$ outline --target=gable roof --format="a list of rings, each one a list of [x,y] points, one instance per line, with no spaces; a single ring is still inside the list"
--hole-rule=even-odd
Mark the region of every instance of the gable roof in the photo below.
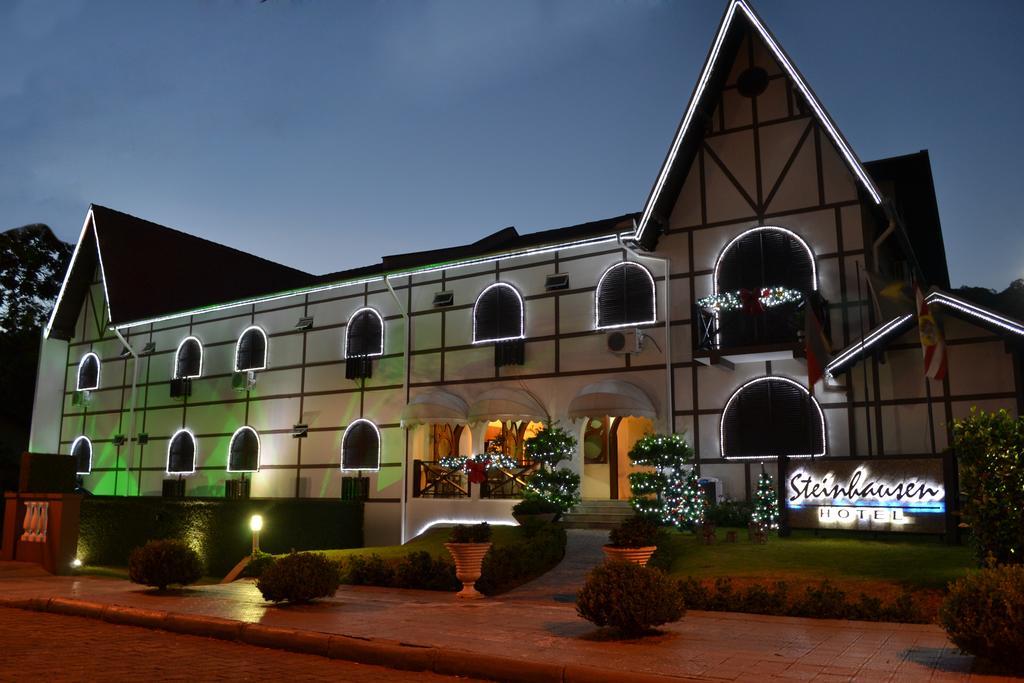
[[[941,306],[957,317],[990,330],[1002,336],[1024,339],[1024,323],[1005,316],[997,312],[940,289],[932,288],[925,298],[927,304]],[[825,369],[826,375],[833,377],[844,371],[869,354],[883,349],[890,343],[912,328],[916,317],[916,313],[907,313],[890,320],[877,327],[858,341],[852,344],[835,356]]]
[[[871,177],[799,71],[775,38],[752,8],[743,0],[730,0],[680,124],[654,184],[650,192],[639,222],[636,239],[644,246],[651,247],[658,231],[650,226],[668,213],[682,186],[703,134],[701,127],[693,123],[711,114],[745,32],[750,29],[760,37],[804,98],[819,123],[830,137],[846,164],[875,204],[882,205],[883,198]]]
[[[237,300],[270,292],[298,288],[316,281],[314,276],[245,252],[95,204],[90,207],[68,271],[46,329],[46,335],[68,340],[73,334],[82,302],[98,266],[107,301],[108,323],[115,325],[161,314],[196,309],[221,301]]]

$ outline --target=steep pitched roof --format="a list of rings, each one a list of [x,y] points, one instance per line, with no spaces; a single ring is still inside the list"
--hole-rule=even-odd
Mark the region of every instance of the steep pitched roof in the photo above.
[[[744,35],[748,30],[757,34],[764,42],[801,94],[819,123],[829,136],[845,162],[866,192],[876,204],[881,205],[884,199],[861,162],[790,58],[759,17],[744,0],[730,0],[680,124],[648,198],[638,226],[637,240],[646,247],[653,246],[657,231],[652,225],[661,221],[668,214],[682,186],[703,135],[699,122],[712,113]]]
[[[290,290],[311,284],[316,278],[310,274],[198,237],[95,204],[90,207],[66,277],[46,330],[47,335],[66,340],[72,336],[82,302],[98,265],[108,304],[108,322],[114,325],[169,313],[192,310],[222,302],[239,300],[271,292]]]

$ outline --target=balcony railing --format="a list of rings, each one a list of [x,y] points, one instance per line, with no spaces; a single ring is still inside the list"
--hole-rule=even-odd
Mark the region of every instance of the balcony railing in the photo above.
[[[502,467],[488,470],[486,481],[481,484],[481,498],[521,498],[529,476],[539,468],[539,463],[532,463],[528,465],[511,468]]]
[[[463,467],[448,467],[433,461],[413,460],[413,497],[438,498],[472,498],[472,486]],[[505,499],[522,497],[528,478],[540,466],[535,463],[505,467],[492,467],[486,470],[486,480],[480,483],[480,497],[487,499]]]
[[[771,348],[795,347],[801,343],[804,329],[803,303],[789,303],[769,308],[755,314],[740,310],[721,311],[717,314],[698,305],[693,304],[692,317],[693,344],[696,352],[709,353]],[[830,320],[828,302],[816,293],[811,298],[811,303],[827,337],[830,338]]]

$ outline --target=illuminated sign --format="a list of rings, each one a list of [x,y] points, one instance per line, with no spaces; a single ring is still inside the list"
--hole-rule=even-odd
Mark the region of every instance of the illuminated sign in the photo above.
[[[946,495],[941,458],[868,459],[822,458],[811,462],[803,461],[784,476],[784,501],[791,528],[825,528],[928,533],[942,533],[945,529]]]

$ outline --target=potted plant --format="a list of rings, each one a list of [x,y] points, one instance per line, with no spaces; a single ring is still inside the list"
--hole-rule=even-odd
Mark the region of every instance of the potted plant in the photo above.
[[[475,583],[481,576],[483,559],[491,546],[491,526],[485,522],[477,525],[456,525],[452,530],[448,541],[445,545],[455,561],[457,578],[463,584],[463,588],[456,596],[471,599],[484,597],[475,587]]]
[[[657,523],[648,516],[637,515],[626,520],[618,527],[609,532],[609,544],[602,546],[607,561],[622,561],[645,565],[657,549],[657,542],[660,531]]]
[[[548,523],[554,521],[557,515],[561,514],[561,509],[557,504],[539,497],[528,497],[517,503],[512,509],[512,515],[520,525],[524,525],[531,521],[536,521]]]

